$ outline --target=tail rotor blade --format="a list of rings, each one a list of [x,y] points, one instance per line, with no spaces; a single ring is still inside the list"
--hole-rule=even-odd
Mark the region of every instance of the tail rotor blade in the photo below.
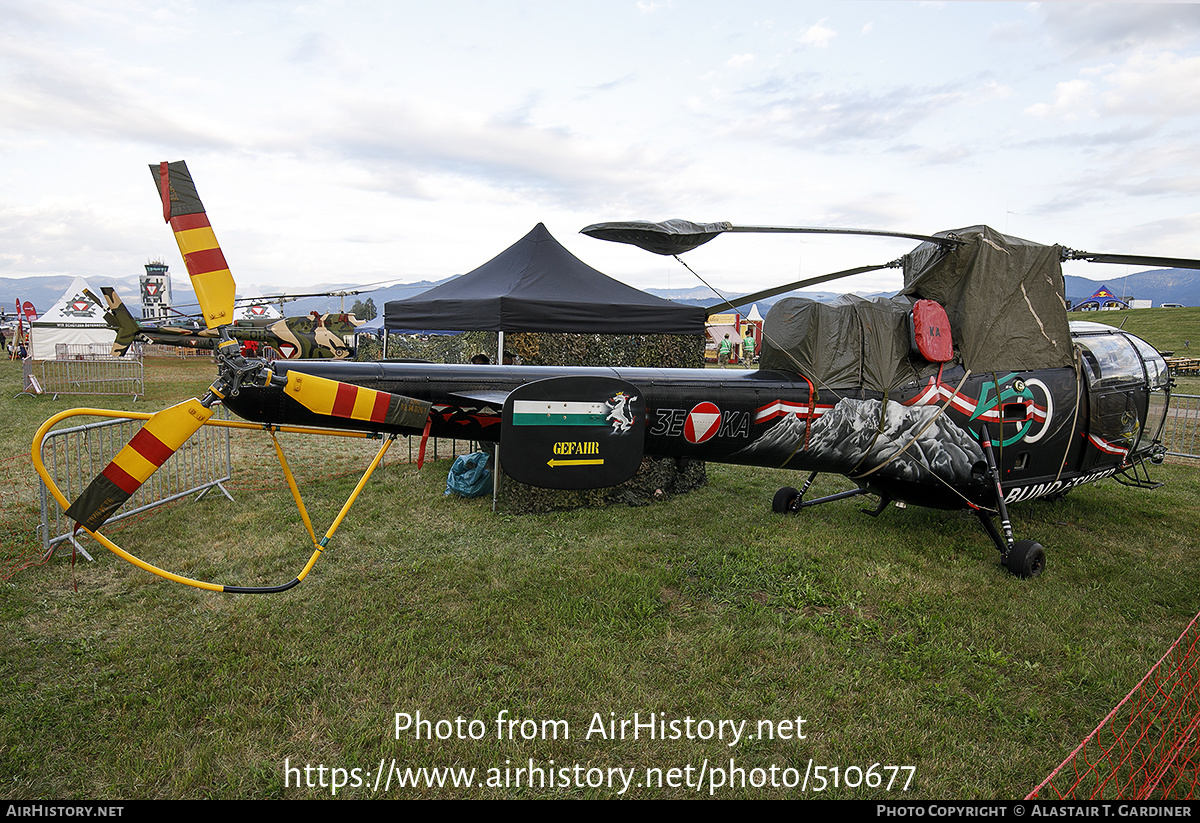
[[[430,402],[374,390],[295,371],[288,371],[285,392],[291,397],[311,411],[318,414],[416,429],[423,427],[431,406]]]
[[[192,399],[159,412],[149,419],[139,431],[67,510],[66,515],[88,530],[95,531],[173,454],[210,418],[213,412],[197,399]]]
[[[150,166],[163,203],[164,218],[171,226],[209,329],[228,324],[233,321],[235,290],[234,280],[212,229],[185,162],[179,161],[172,163],[165,162]]]

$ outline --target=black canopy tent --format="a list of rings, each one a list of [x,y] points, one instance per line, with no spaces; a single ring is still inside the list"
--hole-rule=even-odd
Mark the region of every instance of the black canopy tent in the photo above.
[[[622,283],[585,264],[566,249],[540,224],[503,252],[472,271],[414,297],[385,303],[384,326],[389,331],[422,331],[435,330],[629,334],[647,333],[704,335],[705,309],[659,298]]]
[[[540,222],[523,238],[481,266],[449,282],[407,299],[385,303],[384,330],[416,332],[436,330],[493,331],[499,334],[498,361],[504,350],[504,332],[704,335],[706,309],[672,302],[646,293],[611,278],[582,262],[563,247]],[[498,497],[499,472],[493,474],[493,511]],[[499,464],[499,443],[495,458]]]

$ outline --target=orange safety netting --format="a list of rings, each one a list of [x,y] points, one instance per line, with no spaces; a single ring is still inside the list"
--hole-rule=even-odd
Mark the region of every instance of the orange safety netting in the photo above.
[[[1196,615],[1183,633],[1137,685],[1059,767],[1054,770],[1026,799],[1164,799],[1195,798],[1200,777],[1200,659],[1200,614]]]

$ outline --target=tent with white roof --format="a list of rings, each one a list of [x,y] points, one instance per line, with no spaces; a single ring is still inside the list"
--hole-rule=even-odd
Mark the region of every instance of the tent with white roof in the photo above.
[[[252,286],[244,292],[243,296],[239,300],[240,305],[235,308],[234,321],[244,320],[279,319],[284,316],[275,305],[265,301],[261,292],[257,287]]]
[[[58,344],[65,344],[75,347],[87,346],[87,349],[76,348],[71,350],[71,354],[108,354],[115,339],[115,332],[106,325],[101,306],[92,301],[84,292],[91,289],[85,278],[77,276],[54,306],[31,324],[31,353],[33,358],[39,360],[55,360]]]

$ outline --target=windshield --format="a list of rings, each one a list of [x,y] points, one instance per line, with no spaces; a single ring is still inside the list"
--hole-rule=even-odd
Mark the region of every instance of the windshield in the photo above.
[[[1169,400],[1171,379],[1165,359],[1152,345],[1137,337],[1114,328],[1090,322],[1073,322],[1071,326],[1091,391],[1101,393],[1096,399],[1102,406],[1111,393],[1105,390],[1112,389],[1121,395],[1148,394],[1143,408],[1144,422],[1131,446],[1133,452],[1159,441],[1164,424]]]
[[[1088,374],[1090,384],[1095,388],[1113,386],[1146,379],[1141,357],[1136,349],[1123,334],[1104,334],[1077,337],[1075,342],[1080,346],[1083,362]]]

